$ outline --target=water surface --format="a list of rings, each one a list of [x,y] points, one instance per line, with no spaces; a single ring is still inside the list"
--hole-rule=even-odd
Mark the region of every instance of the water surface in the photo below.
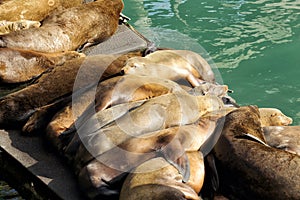
[[[252,104],[261,107],[275,107],[280,109],[287,115],[291,116],[294,120],[294,125],[300,125],[300,68],[300,0],[280,0],[274,1],[268,0],[250,1],[242,0],[238,1],[214,0],[205,1],[193,0],[124,0],[125,6],[124,14],[128,15],[131,19],[131,24],[140,32],[160,46],[192,50],[202,54],[208,51],[205,57],[209,56],[219,70],[224,83],[228,85],[234,92],[233,97],[242,105]]]

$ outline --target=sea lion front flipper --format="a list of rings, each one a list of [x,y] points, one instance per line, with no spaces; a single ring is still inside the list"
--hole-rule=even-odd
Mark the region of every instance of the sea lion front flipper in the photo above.
[[[261,139],[260,138],[248,133],[242,133],[244,137],[247,137],[251,140],[253,140],[264,145],[268,147],[270,147],[268,144]]]
[[[173,140],[161,150],[162,156],[163,157],[172,165],[179,171],[183,178],[183,182],[188,182],[190,175],[190,164],[187,156],[179,140],[175,139]]]

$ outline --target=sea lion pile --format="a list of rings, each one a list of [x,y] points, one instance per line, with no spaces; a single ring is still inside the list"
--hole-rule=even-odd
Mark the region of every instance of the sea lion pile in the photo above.
[[[32,135],[44,137],[60,155],[64,157],[77,177],[79,185],[84,195],[90,199],[120,199],[124,200],[153,199],[214,199],[214,195],[223,195],[225,199],[300,199],[300,148],[299,141],[292,138],[299,138],[300,126],[289,126],[293,120],[285,115],[277,108],[260,108],[250,105],[240,107],[228,94],[228,86],[217,83],[213,70],[204,58],[195,52],[184,50],[159,49],[147,55],[144,50],[118,55],[105,55],[87,56],[77,51],[109,38],[116,30],[123,5],[121,0],[100,0],[88,3],[77,1],[42,1],[38,4],[34,1],[6,0],[0,2],[0,19],[14,23],[37,21],[41,26],[25,26],[18,29],[3,28],[0,38],[0,82],[5,85],[28,82],[27,86],[0,98],[0,126],[6,128],[20,128],[23,134],[28,136]],[[26,15],[28,6],[39,6],[40,12]],[[15,4],[18,11],[9,11],[3,16],[1,12]],[[19,11],[16,16],[11,13]]]

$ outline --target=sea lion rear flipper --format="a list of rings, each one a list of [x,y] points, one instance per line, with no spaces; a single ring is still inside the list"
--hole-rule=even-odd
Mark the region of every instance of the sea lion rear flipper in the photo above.
[[[172,165],[176,168],[178,169],[178,170],[182,176],[183,182],[188,182],[190,175],[190,166],[188,158],[179,140],[175,139],[171,142],[161,150],[162,156]]]

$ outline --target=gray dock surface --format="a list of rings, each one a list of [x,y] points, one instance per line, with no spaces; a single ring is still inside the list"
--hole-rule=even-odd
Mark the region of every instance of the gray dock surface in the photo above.
[[[9,183],[18,190],[24,198],[45,199],[82,199],[78,188],[76,179],[72,172],[71,168],[56,153],[52,151],[41,137],[26,137],[21,135],[18,131],[14,130],[8,131],[0,130],[0,166],[1,176]]]

